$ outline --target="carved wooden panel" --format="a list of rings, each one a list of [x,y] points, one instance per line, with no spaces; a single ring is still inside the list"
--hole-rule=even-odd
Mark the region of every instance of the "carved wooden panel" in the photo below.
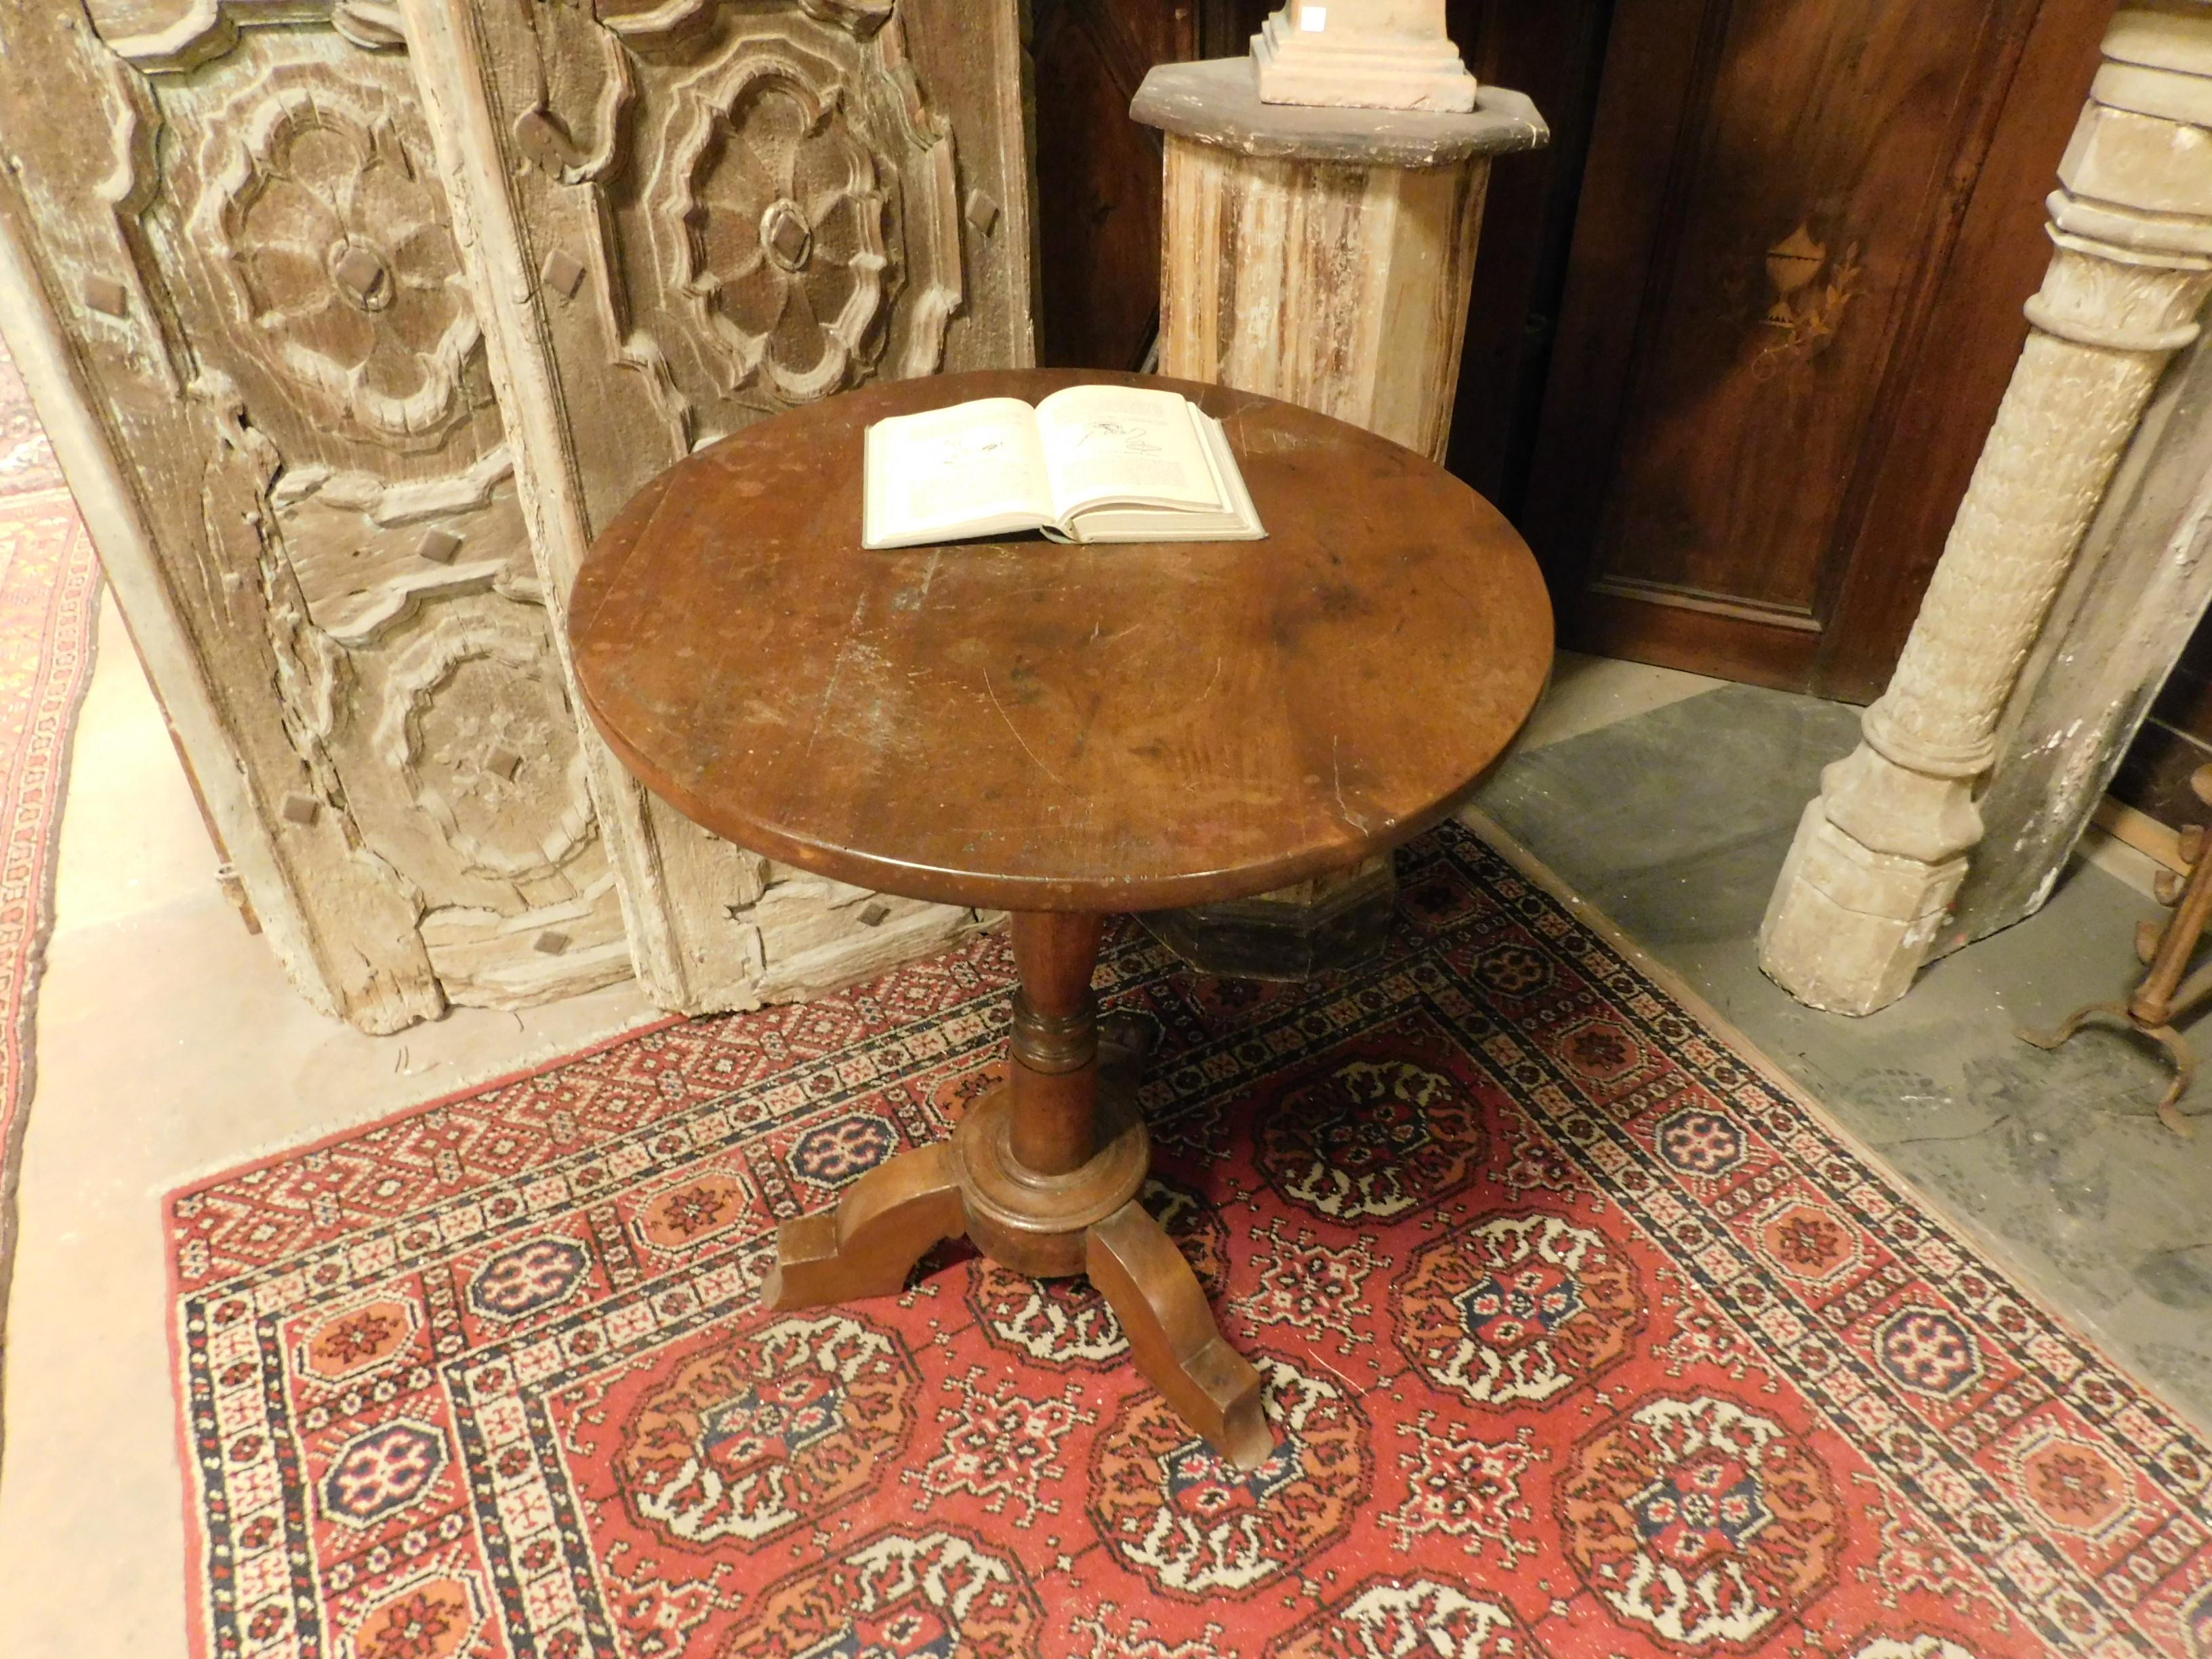
[[[367,1028],[387,1030],[459,1001],[512,1006],[603,984],[630,972],[622,915],[527,536],[474,298],[392,10],[383,4],[99,0],[86,15],[24,0],[0,7],[0,105],[55,112],[9,128],[19,188],[0,197],[19,278],[34,289],[37,313],[13,319],[46,367],[40,390],[112,576],[254,906],[303,991]]]
[[[1013,0],[408,0],[403,5],[483,293],[496,297],[492,358],[515,429],[540,566],[556,615],[588,538],[652,476],[684,453],[769,415],[879,378],[1031,361],[1030,197],[1020,98],[1024,74]],[[788,872],[713,838],[638,791],[595,744],[592,775],[631,910],[641,971],[658,1000],[686,1010],[738,1006],[856,975],[974,924],[969,915],[856,893]],[[772,628],[774,618],[732,617],[732,629]]]

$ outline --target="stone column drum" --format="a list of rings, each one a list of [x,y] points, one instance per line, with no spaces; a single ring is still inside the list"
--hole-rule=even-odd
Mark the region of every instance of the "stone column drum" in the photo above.
[[[2167,359],[2195,337],[2212,270],[2212,6],[2120,12],[2106,36],[2102,65],[2049,199],[2053,255],[2041,288],[2026,307],[2032,329],[1891,684],[1864,716],[1861,746],[1823,773],[1821,793],[1807,808],[1761,928],[1760,966],[1801,1001],[1838,1012],[1869,1014],[1903,995],[1926,957],[1984,833],[1975,787],[1996,757],[1997,721],[2019,672]]]

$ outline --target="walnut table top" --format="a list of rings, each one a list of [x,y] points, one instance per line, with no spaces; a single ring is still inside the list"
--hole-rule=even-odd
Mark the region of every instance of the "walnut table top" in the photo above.
[[[1544,685],[1553,653],[1550,606],[1534,559],[1500,514],[1443,470],[1386,441],[1295,406],[1224,388],[1165,381],[1223,420],[1269,535],[1265,540],[1062,546],[1036,538],[874,552],[860,547],[862,434],[873,420],[987,395],[1036,399],[1072,383],[1139,378],[1056,371],[999,371],[879,385],[781,416],[720,442],[661,475],[609,526],[586,560],[571,599],[571,636],[583,696],[609,741],[640,779],[697,821],[745,847],[841,880],[916,897],[1018,909],[1133,911],[1238,897],[1354,863],[1432,824],[1510,743]]]

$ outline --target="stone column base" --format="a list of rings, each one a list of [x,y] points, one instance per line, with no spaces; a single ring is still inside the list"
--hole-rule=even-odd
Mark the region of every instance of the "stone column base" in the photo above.
[[[1758,938],[1760,969],[1797,1000],[1823,1010],[1852,1015],[1868,1015],[1898,1000],[1909,988],[1967,870],[1964,854],[1934,863],[1869,848],[1828,820],[1823,799],[1814,799],[1802,817]]]
[[[1252,41],[1251,55],[1262,103],[1467,112],[1475,108],[1478,83],[1448,38],[1424,39],[1348,30],[1343,36],[1291,27],[1287,7],[1270,15]]]

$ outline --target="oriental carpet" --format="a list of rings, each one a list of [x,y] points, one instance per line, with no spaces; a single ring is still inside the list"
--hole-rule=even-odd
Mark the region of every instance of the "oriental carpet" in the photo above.
[[[55,854],[70,733],[89,678],[99,597],[98,569],[92,549],[11,359],[0,348],[0,1359],[5,1355],[4,1319],[13,1258],[15,1194],[23,1127],[31,1095],[33,998],[53,918]]]
[[[948,1249],[897,1297],[776,1316],[754,1305],[772,1231],[901,1147],[937,1137],[1000,1072],[1012,963],[995,937],[811,1004],[655,1028],[584,1056],[269,1159],[173,1195],[168,1214],[197,1644],[204,1655],[689,1659],[796,1656],[1431,1656],[1451,1659],[1759,1654],[1805,1659],[2212,1653],[2207,1447],[1558,899],[1462,829],[1449,825],[1401,852],[1401,908],[1389,952],[1372,969],[1309,986],[1263,988],[1191,977],[1133,928],[1111,938],[1097,981],[1105,1003],[1152,1020],[1160,1040],[1143,1092],[1159,1156],[1146,1198],[1200,1270],[1229,1338],[1262,1370],[1279,1450],[1249,1475],[1218,1462],[1128,1367],[1113,1317],[1081,1281],[1042,1286]]]

